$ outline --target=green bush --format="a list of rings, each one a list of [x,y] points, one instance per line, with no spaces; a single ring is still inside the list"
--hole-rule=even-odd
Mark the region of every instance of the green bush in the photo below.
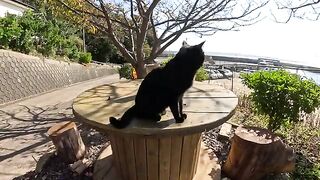
[[[254,91],[251,94],[255,107],[258,113],[264,115],[268,115],[268,130],[274,131],[278,129],[282,126],[290,122],[297,122],[299,118],[299,112],[303,112],[310,113],[320,106],[320,87],[312,81],[307,79],[303,79],[299,76],[295,74],[292,74],[284,70],[279,70],[275,71],[260,71],[250,74],[241,74],[242,82]]]
[[[0,48],[9,48],[13,50],[28,54],[32,51],[35,50],[45,56],[55,56],[53,55],[67,56],[73,59],[79,59],[79,52],[82,47],[82,40],[76,36],[78,30],[74,26],[67,22],[59,20],[54,19],[48,16],[44,13],[38,13],[30,11],[26,11],[22,16],[7,14],[6,17],[0,18]]]
[[[159,64],[162,66],[164,66],[174,57],[170,56],[168,57]]]
[[[5,48],[12,48],[21,34],[22,29],[21,28],[19,25],[19,21],[16,15],[7,14],[5,18],[0,18],[0,47]]]
[[[132,65],[128,63],[126,63],[122,65],[121,68],[118,69],[118,71],[120,79],[122,78],[131,79],[132,77],[131,72],[132,74],[133,69]]]
[[[80,53],[79,59],[79,63],[83,63],[86,64],[91,62],[92,60],[92,58],[91,53]]]
[[[196,81],[202,81],[210,79],[209,78],[209,74],[205,71],[204,67],[201,67],[201,69],[200,67],[196,73],[195,78]]]

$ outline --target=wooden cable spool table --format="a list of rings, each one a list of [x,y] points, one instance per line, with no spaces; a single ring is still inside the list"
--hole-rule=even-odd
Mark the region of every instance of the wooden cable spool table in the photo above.
[[[159,122],[148,122],[137,119],[134,119],[129,126],[123,129],[117,129],[109,124],[109,117],[113,116],[119,119],[125,111],[134,104],[135,95],[141,82],[139,79],[135,81],[128,81],[99,86],[88,90],[79,95],[74,101],[73,106],[73,112],[76,119],[100,129],[108,134],[111,142],[111,149],[109,146],[100,156],[94,168],[94,179],[98,179],[149,180],[179,180],[204,179],[200,171],[207,176],[211,175],[202,171],[204,168],[210,168],[210,162],[202,161],[203,156],[209,156],[201,149],[201,133],[219,126],[226,121],[234,114],[238,101],[236,95],[230,91],[223,88],[205,83],[195,82],[193,86],[184,94],[184,111],[188,116],[184,123],[177,124],[168,108],[166,113]],[[206,167],[199,167],[197,172],[197,166],[202,164]]]

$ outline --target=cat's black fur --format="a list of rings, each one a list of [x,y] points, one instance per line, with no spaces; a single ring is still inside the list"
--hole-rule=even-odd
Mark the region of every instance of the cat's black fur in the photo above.
[[[161,113],[165,111],[166,107],[170,107],[172,113],[177,123],[182,123],[188,116],[182,112],[183,103],[182,98],[187,89],[191,87],[197,70],[201,67],[204,61],[204,53],[202,50],[202,46],[204,42],[198,45],[193,46],[189,46],[184,42],[182,47],[173,59],[168,62],[164,67],[155,69],[148,74],[142,82],[135,99],[135,105],[125,112],[123,116],[118,121],[115,117],[110,117],[110,123],[117,128],[124,128],[130,123],[133,117],[141,118],[146,120],[159,121],[161,118]]]

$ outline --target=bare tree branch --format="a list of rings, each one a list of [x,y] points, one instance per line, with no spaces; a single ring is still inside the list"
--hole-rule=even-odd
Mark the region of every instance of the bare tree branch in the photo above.
[[[306,0],[303,2],[295,3],[298,1],[292,1],[294,0],[290,1],[288,2],[290,3],[284,4],[282,3],[277,1],[276,3],[278,7],[278,9],[283,10],[288,10],[288,16],[285,21],[282,22],[278,20],[276,16],[273,14],[272,14],[276,22],[285,23],[289,22],[293,17],[300,18],[305,18],[311,20],[318,20],[320,16],[320,0]],[[312,8],[312,12],[308,11],[308,9],[311,10]],[[310,16],[314,16],[312,17],[310,19]]]
[[[295,11],[295,10],[310,6],[311,7],[314,5],[318,4],[319,2],[320,4],[320,0],[315,1],[301,4],[297,6],[291,7],[287,7],[293,11]]]
[[[129,14],[131,14],[131,18],[135,26],[135,29],[138,34],[139,32],[139,27],[137,22],[134,16],[134,13],[133,0],[130,0],[130,9],[131,13]]]
[[[100,6],[105,16],[105,19],[107,24],[107,28],[106,30],[109,38],[111,38],[111,39],[114,44],[118,49],[125,57],[128,61],[132,63],[136,63],[136,60],[134,58],[128,51],[120,42],[117,38],[115,34],[113,33],[115,32],[112,27],[112,23],[110,19],[109,15],[102,0],[99,0],[100,4]]]
[[[111,1],[101,0],[83,0],[84,3],[80,5],[74,1],[69,0],[57,0],[66,8],[74,13],[74,15],[81,17],[85,16],[86,20],[100,31],[109,37],[112,42],[124,57],[129,62],[137,68],[143,67],[145,61],[151,62],[155,58],[180,37],[184,33],[195,33],[201,36],[206,35],[211,35],[218,31],[224,31],[233,30],[239,27],[249,25],[256,22],[259,17],[258,10],[265,5],[270,0],[261,0],[265,3],[256,3],[255,1],[223,0],[142,0]],[[151,52],[149,57],[145,57],[144,44],[145,44],[147,35],[152,37]],[[53,3],[55,0],[47,0]]]

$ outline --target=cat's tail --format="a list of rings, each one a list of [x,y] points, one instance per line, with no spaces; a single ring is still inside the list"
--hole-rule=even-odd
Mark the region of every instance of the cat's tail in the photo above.
[[[124,128],[129,125],[134,116],[135,112],[135,106],[133,106],[125,112],[122,117],[118,120],[114,117],[110,117],[109,119],[110,123],[111,124],[115,127],[120,129],[123,128]]]

